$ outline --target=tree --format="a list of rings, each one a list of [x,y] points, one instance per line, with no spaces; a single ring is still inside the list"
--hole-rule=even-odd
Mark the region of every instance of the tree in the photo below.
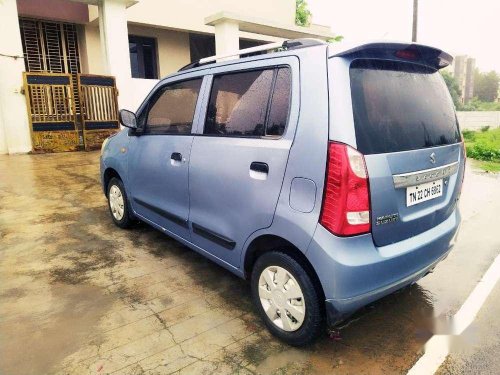
[[[296,0],[296,14],[295,21],[296,25],[300,26],[304,26],[306,27],[310,25],[311,13],[308,8],[308,6],[305,0]]]
[[[328,43],[341,42],[344,38],[344,36],[340,35],[338,35],[334,37],[327,40]]]
[[[461,91],[459,86],[455,79],[451,73],[447,71],[441,71],[441,73],[447,86],[451,96],[454,104],[457,109],[460,109],[462,105],[461,100]]]
[[[491,71],[487,73],[483,73],[476,69],[474,75],[474,96],[477,96],[480,101],[487,102],[494,102],[498,96],[498,92],[500,81],[500,77],[495,71]]]

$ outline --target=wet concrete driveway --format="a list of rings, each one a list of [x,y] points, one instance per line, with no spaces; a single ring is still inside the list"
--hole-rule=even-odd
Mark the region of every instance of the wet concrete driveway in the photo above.
[[[499,220],[500,204],[500,178],[468,171],[461,204],[464,220],[459,242],[450,256],[430,275],[415,285],[385,299],[368,308],[332,339],[326,335],[310,348],[298,350],[282,344],[269,335],[254,312],[247,283],[144,224],[124,232],[111,223],[98,178],[98,153],[72,153],[67,154],[0,156],[0,374],[160,374],[179,373],[346,374],[382,374],[405,373],[422,354],[422,345],[430,336],[421,323],[427,316],[449,315],[456,312],[500,250]],[[480,319],[488,329],[488,339],[476,341],[480,349],[452,355],[440,370],[444,373],[474,372],[477,367],[500,370],[498,361],[484,355],[483,347],[493,354],[499,347],[499,324],[494,315],[500,303],[498,285],[486,303],[489,307]],[[482,360],[473,357],[483,352]]]

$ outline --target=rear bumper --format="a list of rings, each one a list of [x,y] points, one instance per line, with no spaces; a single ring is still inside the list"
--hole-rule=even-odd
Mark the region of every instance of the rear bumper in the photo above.
[[[377,248],[374,244],[370,234],[348,238],[341,238],[334,236],[319,224],[308,250],[307,255],[318,275],[326,297],[326,307],[329,325],[333,325],[344,319],[362,307],[418,280],[431,270],[448,255],[454,244],[460,223],[460,214],[457,208],[449,218],[437,226],[427,231],[403,241],[386,246]]]

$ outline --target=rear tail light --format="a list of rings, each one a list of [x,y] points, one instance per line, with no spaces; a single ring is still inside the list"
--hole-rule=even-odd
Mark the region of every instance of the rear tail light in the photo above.
[[[336,235],[343,236],[357,235],[370,232],[370,207],[368,177],[364,156],[356,150],[346,145],[330,142],[328,148],[327,177],[326,175],[324,198],[320,219],[320,223],[327,229]]]

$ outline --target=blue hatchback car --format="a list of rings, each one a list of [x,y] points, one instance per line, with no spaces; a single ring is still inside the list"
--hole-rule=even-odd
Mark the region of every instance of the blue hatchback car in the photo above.
[[[238,51],[240,56],[219,56],[200,60],[163,79],[145,99],[136,114],[122,109],[119,120],[127,128],[106,140],[102,146],[101,178],[114,224],[125,229],[140,219],[242,277],[250,279],[253,301],[271,333],[296,347],[313,342],[327,323],[333,327],[361,307],[422,278],[450,253],[460,222],[458,204],[464,175],[465,153],[452,101],[439,70],[451,63],[451,56],[436,48],[408,43],[370,43],[346,47],[305,39]]]

